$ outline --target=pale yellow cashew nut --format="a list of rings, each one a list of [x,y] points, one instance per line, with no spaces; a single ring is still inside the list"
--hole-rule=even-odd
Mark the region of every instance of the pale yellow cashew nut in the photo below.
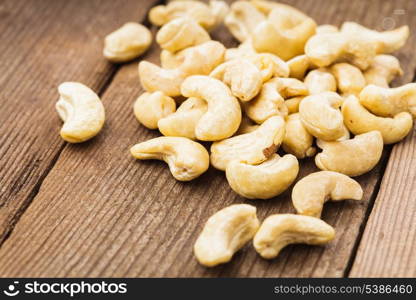
[[[209,218],[205,225],[194,246],[194,253],[199,263],[207,267],[211,267],[228,262],[232,259],[233,255],[252,239],[259,227],[259,221],[256,215],[256,207],[245,204],[238,204],[229,206],[217,212]]]
[[[403,70],[401,69],[399,60],[395,57],[390,55],[377,55],[372,63],[368,69],[364,73],[364,75],[367,85],[373,84],[374,85],[386,88],[388,88],[391,81],[397,76],[403,75]]]
[[[350,64],[346,63],[338,63],[333,65],[330,69],[337,81],[338,90],[344,95],[348,95],[352,94],[357,96],[366,85],[366,81],[363,74],[360,69]]]
[[[60,97],[56,104],[56,109],[64,124],[60,132],[61,137],[66,141],[72,143],[78,143],[86,141],[97,135],[103,127],[105,119],[105,114],[104,107],[100,99],[95,92],[83,84],[75,82],[65,82],[59,85],[58,90]]]
[[[340,173],[328,171],[321,171],[319,172],[311,173],[297,182],[292,191],[292,202],[298,214],[313,217],[320,218],[325,202],[330,200],[335,201],[345,200],[349,199],[354,200],[361,200],[363,196],[363,191],[359,183],[345,175]]]
[[[171,173],[177,181],[189,181],[198,177],[208,169],[209,165],[209,155],[207,150],[200,144],[189,139],[181,137],[159,137],[134,145],[130,150],[132,156],[137,159],[144,160],[153,159],[165,161],[168,165]]]
[[[289,244],[323,245],[334,239],[335,235],[335,229],[320,219],[308,216],[289,214],[276,214],[266,218],[261,225],[254,238],[253,244],[256,251],[265,259],[272,259],[278,256],[281,250]]]
[[[299,113],[295,113],[288,116],[286,120],[286,131],[285,136],[282,143],[282,147],[285,152],[295,155],[298,159],[302,159],[306,157],[311,157],[315,155],[317,149],[313,145],[314,139],[312,135],[308,132],[302,123],[300,119]]]
[[[318,68],[320,69],[313,70],[308,73],[304,80],[304,82],[308,89],[311,95],[318,94],[325,92],[337,92],[337,83],[336,79],[330,71],[326,68]]]

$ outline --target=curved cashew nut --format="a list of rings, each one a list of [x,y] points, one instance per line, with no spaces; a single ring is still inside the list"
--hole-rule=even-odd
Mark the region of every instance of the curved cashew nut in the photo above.
[[[344,102],[342,106],[342,111],[345,124],[352,133],[356,135],[376,130],[380,132],[383,138],[384,144],[390,144],[395,143],[405,138],[412,128],[413,124],[413,117],[407,112],[402,112],[398,114],[393,118],[383,117],[379,117],[371,113],[361,105],[356,96],[349,96]]]
[[[159,120],[175,112],[176,108],[176,103],[172,98],[165,95],[160,91],[152,93],[145,93],[140,96],[136,101],[134,105],[134,113],[138,121],[146,127],[150,129],[157,129]]]
[[[241,162],[245,162],[252,165],[261,163],[266,160],[276,152],[282,141],[285,134],[285,123],[282,117],[278,116],[273,116],[264,122],[258,129],[246,134],[235,136],[225,140],[213,143],[211,147],[211,162],[214,167],[220,170],[225,170],[229,162],[233,160],[237,160]]]
[[[174,53],[187,48],[199,45],[208,41],[211,39],[208,33],[196,22],[189,18],[177,18],[164,25],[159,31],[156,36],[156,40],[162,49],[164,49]]]
[[[327,141],[332,141],[336,140],[344,135],[345,131],[342,114],[339,109],[342,103],[342,98],[337,94],[333,92],[324,92],[324,93],[308,96],[301,101],[299,107],[299,112],[301,120],[308,132],[317,138]]]
[[[376,45],[376,50],[377,54],[388,53],[394,52],[402,47],[406,42],[409,36],[409,26],[403,26],[399,28],[393,30],[381,32],[369,29],[357,23],[351,22],[344,22],[341,28],[341,32],[346,33],[350,35],[360,35],[369,42]]]
[[[239,58],[246,58],[250,56],[258,54],[253,47],[251,38],[248,38],[236,48],[228,48],[225,55],[225,61],[227,61]]]
[[[253,199],[270,199],[284,192],[291,185],[298,175],[299,169],[299,164],[295,156],[288,154],[282,157],[274,153],[269,159],[262,163],[257,165],[252,165],[236,160],[230,162],[226,168],[226,177],[232,189],[238,194],[246,198]]]
[[[366,85],[366,81],[363,74],[360,69],[350,64],[346,63],[338,63],[333,65],[330,69],[337,81],[337,85],[340,92],[347,95],[352,94],[357,96]]]
[[[229,262],[234,254],[253,238],[259,227],[259,221],[256,215],[256,207],[245,204],[238,204],[229,206],[217,212],[209,218],[205,225],[194,246],[194,253],[198,261],[204,266],[211,267],[224,263]]]
[[[254,238],[253,244],[256,251],[265,259],[271,259],[277,257],[281,250],[289,244],[295,244],[322,245],[332,240],[335,236],[335,232],[334,228],[323,221],[317,218],[306,216],[290,214],[276,214],[268,217],[264,220]]]
[[[248,117],[257,123],[260,124],[272,116],[279,115],[283,117],[287,117],[288,111],[287,107],[285,104],[284,98],[306,95],[308,95],[308,89],[304,83],[294,78],[273,78],[264,84],[259,95],[253,100],[243,104],[244,110]]]
[[[233,135],[237,130],[241,122],[241,108],[239,102],[231,93],[228,87],[223,83],[217,79],[206,76],[199,76],[197,75],[188,77],[182,84],[181,89],[183,96],[188,97],[195,97],[203,99],[208,102],[208,110],[200,119],[195,129],[195,134],[198,139],[204,141],[215,141],[224,139]]]
[[[203,115],[207,112],[208,108],[207,102],[201,99],[197,98],[189,98],[182,103],[177,110],[177,111],[159,120],[157,124],[160,131],[164,136],[174,136],[185,137],[196,140],[195,129],[199,121]]]
[[[401,112],[408,112],[412,114],[414,119],[416,116],[416,83],[410,83],[396,88],[384,88],[373,85],[369,85],[363,89],[359,96],[360,103],[370,111],[378,116],[389,117],[393,117]]]
[[[221,43],[214,41],[210,41],[203,44],[188,49],[184,54],[183,62],[176,69],[164,69],[152,63],[145,61],[141,61],[139,64],[139,71],[140,81],[145,90],[149,92],[160,91],[164,92],[168,96],[174,97],[181,95],[180,87],[187,76],[194,75],[207,75],[217,66],[222,63],[224,58],[225,48]]]
[[[312,146],[314,141],[313,137],[306,129],[301,122],[300,117],[298,113],[295,113],[288,116],[286,120],[286,132],[285,136],[283,140],[282,146],[285,152],[295,155],[298,159],[302,159],[306,157],[310,157],[314,156],[316,152],[316,148]]]
[[[168,164],[170,171],[175,179],[182,181],[189,181],[198,177],[208,169],[209,165],[209,155],[207,150],[200,144],[189,139],[181,137],[159,137],[134,145],[130,150],[132,156],[141,160],[155,159],[164,161]]]
[[[249,101],[255,97],[259,92],[262,86],[263,80],[261,71],[256,67],[253,63],[246,59],[236,59],[224,63],[220,65],[215,69],[211,72],[210,76],[214,78],[218,79],[222,81],[230,87],[232,94],[238,98],[242,101]]]
[[[308,73],[304,80],[304,82],[308,89],[311,95],[318,94],[325,92],[337,92],[337,83],[335,78],[329,70],[325,68],[318,68],[320,69],[313,70]]]
[[[257,54],[249,56],[248,59],[254,63],[262,73],[263,82],[267,81],[273,77],[285,77],[283,78],[289,77],[290,69],[286,62],[281,59],[277,56],[269,53],[260,53],[262,54]]]
[[[298,55],[303,54],[305,45],[309,38],[315,34],[316,30],[316,25],[315,21],[293,7],[287,6],[284,9],[278,8],[272,10],[269,14],[267,20],[260,23],[254,30],[252,34],[253,45],[257,52],[267,52],[275,54],[284,60],[288,60]],[[284,45],[283,47],[275,46],[277,45]]]
[[[335,33],[324,33],[313,36],[307,41],[305,48],[305,53],[313,64],[319,67],[325,67],[337,62],[348,62],[358,67],[362,70],[367,69],[376,55],[376,44],[371,43],[360,35],[351,35],[340,32]]]
[[[368,69],[364,73],[364,75],[367,85],[373,84],[381,87],[388,88],[391,81],[397,76],[403,75],[403,70],[401,69],[399,60],[395,57],[390,55],[377,55],[372,63]]]
[[[242,1],[237,1],[232,3],[230,7],[231,9],[229,13],[226,17],[224,21],[225,24],[231,33],[235,38],[241,42],[244,42],[252,33],[258,24],[266,19],[266,16],[255,8],[250,2]]]
[[[320,171],[308,175],[296,183],[292,191],[292,202],[298,214],[303,215],[320,218],[323,209],[324,203],[330,200],[336,201],[349,199],[354,200],[361,200],[363,196],[363,191],[359,183],[345,175],[340,173],[328,171]]]
[[[97,135],[104,125],[105,117],[105,113],[103,105],[98,96],[89,88],[81,83],[73,82],[65,82],[59,85],[58,90],[60,97],[56,104],[56,109],[60,117],[65,122],[60,132],[61,137],[66,141],[72,143],[78,143],[86,141]]]
[[[113,62],[125,62],[134,59],[142,54],[150,47],[152,40],[152,35],[149,29],[138,23],[129,22],[125,24],[120,28],[105,37],[105,44],[103,54],[107,59]]]
[[[291,78],[295,78],[300,80],[304,80],[306,72],[312,67],[309,58],[304,54],[302,54],[294,57],[287,61],[287,65],[289,66],[290,72],[290,76]]]
[[[338,172],[353,177],[361,175],[369,171],[377,164],[381,157],[383,148],[383,139],[379,131],[372,131],[359,135],[357,135],[352,139],[342,141],[328,142],[318,141],[318,146],[324,150],[315,156],[315,163],[319,169]]]
[[[288,114],[290,115],[291,114],[297,113],[299,112],[299,108],[300,102],[306,97],[304,96],[300,96],[296,97],[293,97],[289,99],[285,100],[285,102],[284,103],[288,110]]]

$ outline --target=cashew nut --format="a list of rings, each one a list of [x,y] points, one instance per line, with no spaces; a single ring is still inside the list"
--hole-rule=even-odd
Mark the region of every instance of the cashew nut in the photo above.
[[[337,81],[337,85],[340,92],[346,95],[352,94],[357,96],[366,85],[366,81],[363,74],[360,69],[350,64],[346,63],[338,63],[333,65],[330,69]]]
[[[159,120],[175,112],[176,108],[176,103],[172,98],[165,95],[160,91],[152,93],[145,93],[140,96],[136,101],[134,105],[134,113],[138,121],[146,127],[150,129],[157,129]]]
[[[150,47],[152,40],[151,32],[144,26],[137,23],[130,22],[125,24],[120,28],[106,36],[103,54],[107,59],[113,62],[124,62],[129,61],[141,55]]]
[[[364,107],[360,103],[356,96],[349,96],[344,102],[342,106],[342,111],[345,124],[352,133],[356,135],[376,130],[380,132],[383,138],[384,144],[393,144],[405,138],[412,128],[413,124],[413,120],[411,114],[407,112],[398,113],[394,118],[384,117],[379,117],[371,113]]]
[[[198,139],[204,141],[215,141],[224,139],[233,135],[237,130],[241,122],[241,108],[239,102],[232,94],[228,87],[220,81],[212,77],[195,75],[187,78],[183,83],[181,87],[182,95],[186,97],[196,97],[205,100],[208,104],[208,110],[200,119],[195,129],[195,134]]]
[[[243,115],[241,123],[239,128],[235,134],[236,135],[240,135],[244,134],[249,133],[259,128],[259,125],[254,122],[249,118],[245,115]]]
[[[288,116],[286,120],[286,130],[285,137],[283,140],[282,146],[285,152],[295,155],[298,159],[302,159],[306,157],[310,157],[314,156],[316,152],[316,148],[312,146],[314,139],[312,135],[306,130],[301,121],[298,113],[295,113]]]
[[[304,80],[304,82],[308,89],[311,95],[318,94],[325,92],[337,92],[337,83],[335,78],[329,70],[325,68],[318,68],[320,69],[313,70],[308,73]]]
[[[393,117],[401,112],[410,112],[415,119],[416,115],[416,83],[410,83],[396,88],[386,88],[370,85],[363,89],[359,96],[360,103],[371,112],[379,116],[388,117]]]
[[[246,58],[250,56],[258,54],[253,47],[251,38],[248,38],[236,48],[230,48],[226,50],[225,59],[225,61],[227,61],[239,58]]]
[[[373,84],[381,87],[388,88],[391,81],[397,76],[403,75],[403,72],[400,66],[400,62],[396,57],[389,55],[377,55],[372,63],[368,69],[364,73],[364,75],[367,85]]]
[[[253,45],[257,52],[267,52],[275,54],[284,60],[288,60],[298,55],[303,54],[305,45],[308,39],[316,33],[316,25],[315,21],[296,9],[287,5],[280,4],[282,7],[273,9],[269,14],[266,20],[257,25],[252,33]],[[285,45],[283,46],[275,46],[277,45]]]
[[[175,179],[182,181],[189,181],[198,177],[208,169],[209,165],[209,155],[207,150],[200,144],[184,137],[159,137],[134,145],[130,150],[132,156],[141,160],[155,159],[164,161],[168,164],[170,171]]]
[[[162,49],[164,49],[174,53],[189,47],[196,46],[211,40],[210,35],[205,31],[206,30],[193,20],[189,18],[177,18],[162,26],[156,36],[156,40]]]
[[[225,140],[213,143],[211,147],[211,162],[214,167],[220,170],[225,170],[229,162],[236,160],[252,165],[262,163],[275,153],[284,138],[285,132],[285,123],[282,117],[278,116],[273,116],[264,122],[258,129],[246,134],[235,136]]]
[[[342,141],[328,142],[318,141],[318,146],[324,150],[315,156],[315,163],[319,169],[338,172],[352,177],[361,175],[371,170],[378,162],[380,160],[383,148],[383,139],[381,133],[378,131],[370,131],[370,132],[358,135],[357,135],[352,139]]]
[[[177,111],[159,120],[157,124],[160,131],[164,136],[176,136],[185,137],[196,140],[195,129],[199,121],[203,115],[207,112],[208,108],[207,102],[201,99],[197,98],[189,98],[182,103],[177,110]]]
[[[350,35],[360,35],[370,43],[376,44],[376,50],[377,54],[390,53],[395,51],[401,48],[406,42],[409,35],[409,26],[403,26],[399,28],[393,30],[381,32],[369,29],[359,24],[352,22],[344,22],[341,28],[341,32],[346,33]]]
[[[224,21],[225,24],[235,38],[241,42],[243,42],[250,37],[252,33],[258,24],[266,19],[266,16],[255,8],[250,2],[242,1],[237,1],[232,3],[230,7],[231,8],[229,13],[226,17]]]
[[[231,161],[226,168],[226,177],[232,189],[238,194],[246,198],[253,199],[270,199],[284,192],[293,182],[296,178],[299,171],[299,164],[295,156],[288,154],[282,157],[274,153],[269,159],[259,164],[255,165],[248,164],[237,160]]]
[[[345,175],[340,173],[328,171],[320,171],[308,175],[296,183],[292,191],[292,202],[298,214],[303,215],[320,218],[323,209],[324,203],[330,200],[336,201],[349,199],[356,200],[361,200],[363,196],[363,191],[359,183]]]
[[[277,56],[269,53],[260,53],[262,54],[257,54],[249,56],[248,59],[255,64],[262,73],[263,82],[267,81],[273,77],[289,77],[290,69],[286,62],[285,62]]]
[[[285,104],[284,98],[299,96],[308,94],[308,90],[304,83],[294,78],[273,78],[264,84],[259,95],[253,100],[243,104],[244,110],[248,117],[257,123],[260,124],[272,116],[279,115],[283,117],[287,116],[288,112],[287,106]]]
[[[217,212],[209,218],[205,225],[194,246],[194,253],[198,261],[204,266],[211,267],[224,263],[229,262],[234,254],[253,238],[259,227],[259,221],[256,214],[256,207],[245,204],[235,204],[227,207]]]
[[[332,240],[335,236],[335,229],[320,219],[308,216],[289,214],[276,214],[268,217],[264,220],[254,238],[253,244],[256,251],[265,259],[271,259],[277,257],[281,250],[289,244],[295,244],[322,245]]]
[[[184,54],[183,61],[176,69],[164,69],[152,63],[145,61],[139,62],[139,71],[140,81],[145,90],[149,92],[160,91],[164,92],[168,96],[174,97],[181,95],[180,87],[186,77],[197,74],[202,75],[207,75],[218,65],[222,63],[224,58],[225,48],[221,43],[214,41],[210,41],[203,44],[188,49]]]
[[[299,105],[301,101],[306,97],[304,96],[300,96],[296,97],[293,97],[284,101],[284,103],[288,110],[288,114],[290,115],[291,114],[298,113],[299,111]]]
[[[86,86],[80,83],[74,82],[65,82],[59,85],[58,90],[60,97],[56,104],[56,109],[64,124],[60,132],[61,137],[66,141],[72,143],[78,143],[86,141],[97,135],[104,125],[105,117],[105,113],[103,105],[96,93]]]
[[[290,77],[302,80],[304,79],[306,73],[311,66],[311,62],[307,56],[303,54],[304,55],[299,55],[294,57],[287,61],[290,71]]]
[[[324,92],[324,93],[308,96],[301,101],[299,107],[299,112],[301,120],[308,132],[317,138],[327,141],[333,141],[338,139],[343,136],[345,132],[342,114],[339,109],[342,103],[342,98],[337,94],[333,92]]]

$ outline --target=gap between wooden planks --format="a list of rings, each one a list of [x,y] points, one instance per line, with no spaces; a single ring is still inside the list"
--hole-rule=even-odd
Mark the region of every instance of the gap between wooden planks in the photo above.
[[[208,216],[227,205],[246,201],[232,193],[222,173],[212,169],[193,183],[184,184],[174,181],[163,162],[136,162],[127,154],[130,145],[158,135],[139,126],[133,116],[131,106],[134,100],[141,92],[137,76],[137,64],[125,65],[115,76],[102,98],[107,109],[108,121],[104,132],[92,141],[83,145],[69,145],[65,147],[55,165],[43,182],[38,194],[16,227],[13,233],[0,250],[0,275],[5,276],[254,276],[342,276],[347,272],[355,251],[355,244],[366,219],[366,213],[382,174],[383,164],[359,179],[365,191],[365,200],[360,203],[347,202],[327,205],[323,218],[338,229],[337,239],[326,248],[299,246],[288,247],[277,260],[266,262],[257,256],[251,246],[247,247],[229,264],[208,271],[196,264],[191,251],[194,240]],[[355,20],[375,28],[383,16],[389,16],[393,7],[389,3],[377,1],[368,2],[354,1],[339,3],[328,1],[312,2],[288,1],[313,16],[320,24],[328,22],[339,24],[344,20]],[[247,201],[258,206],[260,218],[276,212],[293,212],[290,203],[289,191],[276,199],[268,201]],[[302,176],[316,169],[311,161],[302,163]],[[402,61],[408,72],[413,64],[408,53],[404,55],[409,64]],[[223,31],[216,34],[224,41],[230,43],[230,36]],[[146,59],[157,61],[158,53],[154,48]],[[376,5],[382,3],[381,9],[375,10]],[[403,0],[396,5],[407,5]]]

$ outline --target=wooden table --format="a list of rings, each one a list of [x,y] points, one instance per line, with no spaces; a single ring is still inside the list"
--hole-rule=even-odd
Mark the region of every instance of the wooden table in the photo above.
[[[143,92],[138,81],[137,61],[119,67],[106,62],[101,53],[104,36],[128,21],[146,22],[148,9],[159,1],[63,0],[2,0],[0,7],[0,276],[83,277],[103,276],[116,277],[285,277],[289,276],[318,277],[416,276],[416,135],[414,130],[402,143],[385,148],[383,158],[374,170],[358,179],[366,193],[362,202],[347,201],[327,204],[322,218],[337,229],[336,239],[326,247],[292,246],[286,248],[276,260],[262,260],[249,245],[237,254],[231,263],[211,269],[202,268],[193,257],[192,246],[207,218],[219,209],[234,203],[248,203],[256,205],[261,219],[272,213],[295,212],[290,202],[290,191],[274,199],[263,201],[248,201],[236,195],[229,187],[222,172],[212,169],[192,183],[181,183],[174,180],[165,164],[158,162],[139,162],[130,157],[129,146],[159,135],[146,129],[135,120],[132,109],[135,98]],[[397,53],[406,74],[393,84],[400,85],[414,80],[416,65],[416,6],[413,0],[384,1],[380,0],[364,1],[299,0],[287,2],[303,10],[320,24],[329,23],[339,25],[346,20],[359,22],[366,26],[380,30],[387,26],[409,24],[412,34],[407,45]],[[58,96],[56,87],[63,81],[79,81],[97,91],[106,107],[107,121],[103,132],[91,141],[76,145],[67,144],[59,136],[61,123],[54,108]],[[236,43],[222,27],[212,35],[230,47]],[[303,161],[300,178],[317,169],[312,161]],[[143,58],[158,63],[159,50],[154,46]]]

